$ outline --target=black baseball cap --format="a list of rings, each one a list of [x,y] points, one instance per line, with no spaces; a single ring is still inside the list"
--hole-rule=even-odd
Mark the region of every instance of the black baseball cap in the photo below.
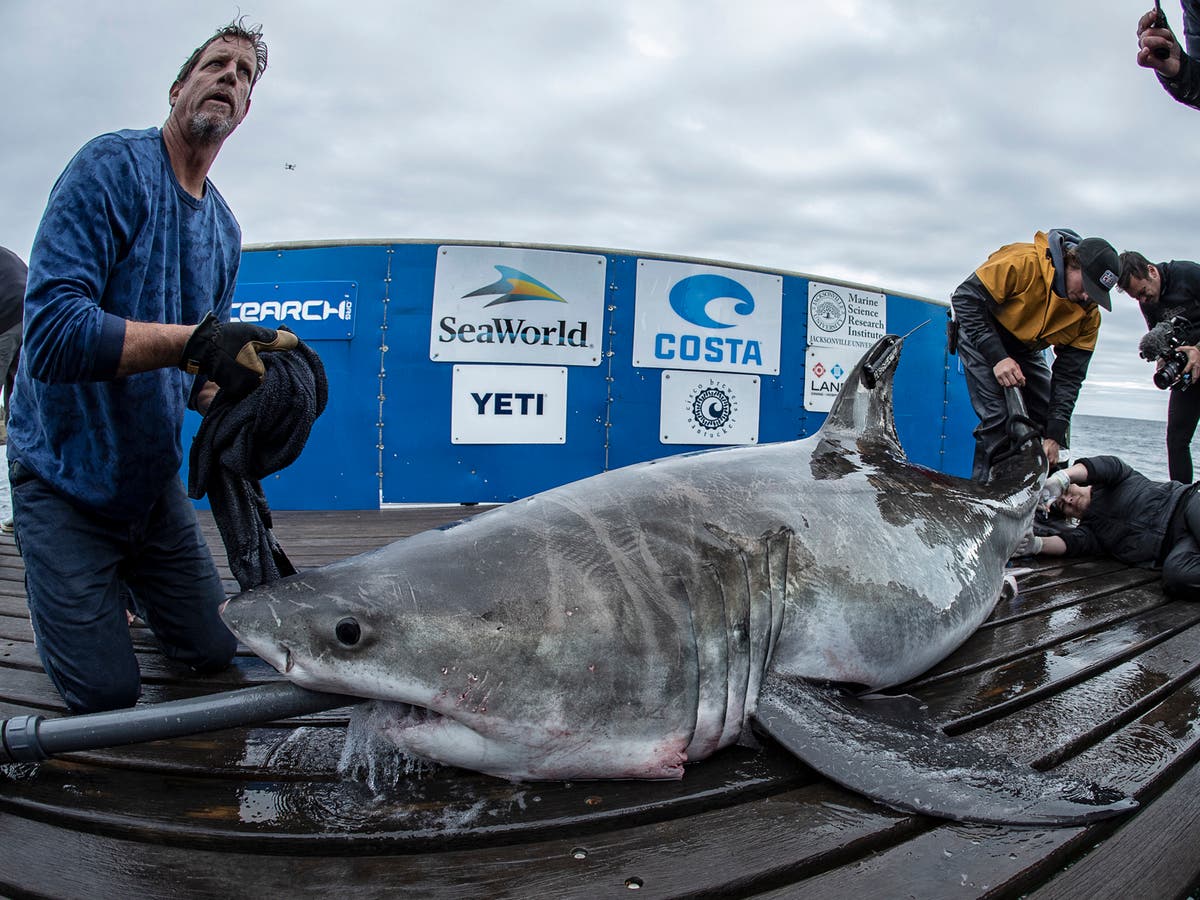
[[[1117,285],[1120,268],[1119,257],[1114,248],[1105,240],[1095,237],[1083,239],[1076,247],[1076,254],[1081,267],[1083,284],[1090,299],[1107,310],[1111,311],[1110,289]]]

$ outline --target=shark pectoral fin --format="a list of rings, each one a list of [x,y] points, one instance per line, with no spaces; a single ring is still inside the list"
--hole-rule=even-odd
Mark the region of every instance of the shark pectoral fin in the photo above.
[[[754,718],[758,727],[811,767],[842,786],[893,808],[959,821],[1011,825],[1080,825],[1133,810],[1137,803],[1110,790],[1041,773],[1015,763],[963,738],[949,738],[924,717],[911,715],[919,706],[912,698],[860,699],[841,689],[771,674],[764,682]]]

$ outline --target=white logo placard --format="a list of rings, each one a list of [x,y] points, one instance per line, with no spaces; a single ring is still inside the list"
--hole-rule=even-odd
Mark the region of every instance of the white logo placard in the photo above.
[[[664,444],[698,444],[721,445],[752,444],[758,442],[760,392],[761,380],[758,376],[738,374],[711,374],[688,371],[663,371],[661,385],[660,442]]]
[[[639,260],[637,269],[633,364],[638,367],[750,373],[760,375],[779,374],[782,312],[782,277],[766,273],[658,260]]]
[[[884,294],[842,286],[810,282],[808,309],[808,345],[814,345],[868,348],[886,334],[886,298]]]
[[[832,347],[809,347],[806,352],[804,406],[807,411],[818,412],[828,412],[847,377],[864,354],[859,348],[847,349]]]
[[[566,439],[567,369],[563,367],[484,365],[455,365],[453,374],[451,422],[452,442],[456,444],[563,444]]]
[[[601,255],[529,249],[464,246],[439,246],[433,294],[430,357],[433,361],[458,361],[595,366],[600,364],[606,284],[606,258]]]

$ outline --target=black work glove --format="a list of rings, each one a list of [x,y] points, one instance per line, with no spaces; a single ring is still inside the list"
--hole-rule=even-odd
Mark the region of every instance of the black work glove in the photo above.
[[[291,331],[270,329],[247,323],[222,323],[210,311],[196,327],[186,343],[179,365],[180,369],[191,374],[200,374],[213,381],[237,400],[247,395],[261,384],[266,369],[258,353],[294,349],[299,341]]]

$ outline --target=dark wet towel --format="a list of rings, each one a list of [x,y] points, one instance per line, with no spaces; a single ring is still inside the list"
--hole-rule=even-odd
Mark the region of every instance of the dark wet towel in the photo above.
[[[240,401],[230,402],[223,391],[218,392],[190,447],[188,495],[197,500],[208,494],[214,518],[226,549],[231,570],[243,591],[296,572],[272,532],[271,514],[259,480],[290,465],[303,450],[312,426],[327,405],[327,383],[323,366],[317,354],[301,341],[294,351],[265,353],[262,357],[266,371],[262,385]]]

